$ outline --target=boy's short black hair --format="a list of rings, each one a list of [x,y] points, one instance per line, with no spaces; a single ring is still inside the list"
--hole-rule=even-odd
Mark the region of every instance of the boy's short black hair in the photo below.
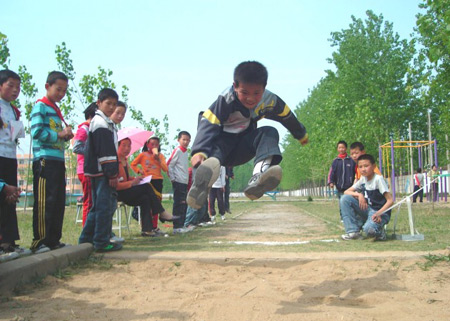
[[[48,74],[48,75],[46,83],[50,85],[53,85],[59,79],[64,81],[68,83],[68,78],[63,72],[57,71],[53,71]]]
[[[21,81],[20,76],[16,73],[13,71],[6,69],[0,71],[0,85],[3,85],[3,83],[7,82],[8,79],[13,78],[11,79],[16,79],[20,81]]]
[[[98,108],[97,104],[95,103],[96,102],[92,103],[84,110],[85,120],[87,120],[94,117],[95,113],[95,112]]]
[[[117,103],[117,107],[122,107],[126,110],[124,111],[127,111],[127,107],[128,108],[126,103],[121,101],[118,101]]]
[[[342,140],[340,140],[336,145],[337,148],[340,144],[343,144],[347,149],[347,145],[346,141]]]
[[[105,88],[101,89],[98,95],[98,100],[101,102],[109,98],[112,98],[118,100],[119,98],[119,97],[116,91],[110,88]]]
[[[375,160],[373,156],[369,154],[364,154],[360,156],[359,156],[357,160],[357,162],[361,161],[362,160],[369,160],[371,164],[375,164]]]
[[[364,151],[365,147],[364,146],[361,142],[355,142],[351,144],[350,147],[351,150],[354,149],[358,148],[360,151]]]
[[[184,135],[189,136],[187,137],[191,138],[191,136],[189,132],[185,131],[180,131],[178,135],[178,139],[179,139]]]
[[[420,168],[417,168],[417,173],[422,173],[422,168],[418,167]]]
[[[235,68],[234,73],[234,82],[237,88],[241,82],[244,83],[263,85],[264,87],[267,85],[268,73],[266,67],[260,63],[255,61],[246,61],[241,63]]]

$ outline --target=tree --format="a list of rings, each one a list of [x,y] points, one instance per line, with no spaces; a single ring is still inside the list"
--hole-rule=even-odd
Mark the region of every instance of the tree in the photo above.
[[[8,42],[7,36],[0,32],[0,65],[5,69],[7,68],[8,64],[9,64],[8,59],[10,55],[9,50],[7,46],[7,42]]]
[[[282,164],[285,173],[282,188],[297,188],[301,182],[310,182],[314,185],[324,181],[333,158],[335,157],[337,141],[343,139],[350,143],[354,141],[362,141],[366,147],[367,152],[378,156],[378,146],[392,138],[399,139],[407,138],[408,122],[414,122],[414,127],[420,132],[425,133],[426,123],[419,120],[426,112],[423,101],[420,100],[420,75],[412,72],[415,53],[415,41],[402,40],[393,29],[393,24],[384,20],[382,15],[376,15],[371,11],[367,11],[365,21],[352,16],[349,27],[340,31],[331,33],[330,44],[336,49],[328,60],[333,65],[333,69],[327,70],[327,74],[311,92],[308,98],[297,107],[296,114],[305,125],[310,135],[310,144],[301,149],[297,141],[289,137],[284,142],[284,160]]]
[[[417,25],[416,31],[421,35],[417,38],[423,46],[420,52],[419,60],[423,61],[427,59],[429,63],[429,72],[422,79],[425,93],[424,100],[431,113],[433,126],[432,131],[434,135],[438,140],[438,148],[442,157],[445,150],[450,149],[450,145],[446,136],[450,131],[450,103],[448,97],[450,90],[450,0],[427,0],[418,7],[426,10],[426,14],[418,14],[416,23]]]

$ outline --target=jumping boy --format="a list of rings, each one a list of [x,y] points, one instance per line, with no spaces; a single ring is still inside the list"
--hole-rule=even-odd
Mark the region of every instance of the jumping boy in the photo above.
[[[205,202],[208,196],[209,190],[219,175],[221,165],[226,166],[235,166],[244,164],[255,157],[253,175],[244,191],[245,195],[252,200],[259,199],[264,193],[277,187],[281,180],[282,171],[279,165],[282,159],[281,152],[278,145],[279,139],[278,131],[272,127],[266,126],[257,128],[257,121],[263,118],[274,120],[282,123],[303,146],[308,143],[308,137],[305,127],[300,123],[283,100],[276,95],[265,89],[267,83],[268,75],[266,68],[260,63],[255,61],[241,62],[235,69],[233,86],[226,90],[203,114],[192,149],[192,165],[198,168],[194,177],[193,185],[188,194],[187,202],[192,208],[199,209]]]
[[[46,96],[36,102],[31,113],[31,133],[33,140],[33,192],[34,196],[33,217],[33,231],[34,237],[30,248],[36,253],[46,252],[50,249],[56,249],[66,246],[60,242],[65,208],[65,192],[66,188],[65,171],[64,144],[74,136],[70,127],[65,121],[60,109],[56,104],[64,98],[68,85],[68,78],[63,72],[53,71],[48,76],[45,86]]]
[[[393,199],[388,186],[383,177],[375,173],[375,160],[370,154],[365,154],[358,157],[357,164],[362,176],[353,186],[346,190],[340,201],[340,205],[346,233],[340,237],[344,240],[362,239],[362,235],[360,233],[361,227],[368,237],[375,237],[375,240],[386,240],[386,235],[384,227],[390,220],[390,210],[385,212],[393,203]]]
[[[115,127],[114,123],[110,118],[116,108],[118,100],[118,95],[113,89],[105,88],[99,92],[97,101],[98,109],[90,124],[85,156],[84,171],[86,176],[90,177],[93,197],[93,205],[88,214],[87,220],[79,238],[79,243],[92,243],[97,252],[106,252],[119,250],[123,247],[121,243],[114,243],[110,242],[113,214],[117,207],[117,194],[116,189],[118,182],[117,134],[115,136]]]

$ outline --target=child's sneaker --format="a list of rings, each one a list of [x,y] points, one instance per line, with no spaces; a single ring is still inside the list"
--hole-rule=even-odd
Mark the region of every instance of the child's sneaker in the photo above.
[[[193,184],[187,196],[187,204],[191,207],[195,209],[199,209],[205,204],[210,190],[212,186],[219,176],[220,172],[220,161],[216,158],[212,157],[205,160],[197,169],[193,180]]]
[[[96,249],[96,252],[101,253],[109,252],[113,251],[117,251],[122,249],[122,244],[120,243],[111,243],[104,247],[105,248]]]
[[[122,243],[126,240],[123,238],[115,235],[111,237],[110,240],[111,243]]]
[[[12,260],[19,257],[19,254],[16,252],[6,252],[2,249],[0,249],[0,263]]]
[[[44,244],[41,244],[40,246],[33,250],[32,249],[33,253],[34,254],[38,254],[47,252],[51,251],[49,250],[51,249]]]
[[[274,189],[278,186],[281,181],[282,175],[282,170],[279,165],[275,165],[270,167],[264,172],[253,175],[244,191],[245,194],[249,199],[254,200],[258,199],[263,196],[265,192],[270,191]]]
[[[387,237],[386,232],[384,228],[385,227],[381,228],[381,234],[375,237],[375,241],[386,241],[387,239]]]
[[[221,220],[223,221],[227,220],[226,219],[225,215],[221,215]]]
[[[346,234],[340,236],[344,240],[359,240],[363,239],[363,236],[358,232],[353,232],[349,233]]]

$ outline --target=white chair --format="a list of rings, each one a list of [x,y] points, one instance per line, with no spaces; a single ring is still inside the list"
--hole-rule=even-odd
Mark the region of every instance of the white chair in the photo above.
[[[122,237],[122,229],[126,227],[128,231],[129,236],[131,239],[131,233],[129,228],[128,217],[128,209],[125,203],[121,202],[117,202],[117,208],[113,216],[113,220],[116,224],[117,225],[113,225],[112,230],[118,230],[119,236],[120,237]]]

